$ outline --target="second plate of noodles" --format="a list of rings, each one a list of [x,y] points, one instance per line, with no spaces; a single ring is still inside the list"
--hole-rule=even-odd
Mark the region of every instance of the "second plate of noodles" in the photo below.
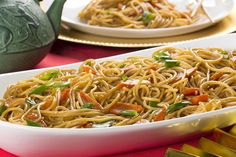
[[[194,23],[204,17],[204,13],[200,13],[200,8],[195,15],[191,16],[193,12],[194,3],[190,4],[186,6],[182,5],[182,10],[178,10],[176,6],[167,0],[159,0],[161,1],[153,0],[148,1],[142,0],[96,0],[90,2],[79,14],[80,19],[91,25],[116,28],[144,29],[163,28],[183,26],[189,25]]]
[[[92,0],[78,2],[73,0],[67,0],[62,16],[62,20],[66,26],[87,33],[110,37],[131,38],[145,38],[164,37],[190,33],[210,26],[218,22],[228,15],[234,6],[234,0],[204,0],[202,4],[204,9],[199,9],[195,14],[195,9],[198,5],[198,2],[194,0],[150,0],[146,1],[142,0]],[[54,1],[52,0],[46,0],[44,1],[46,8]],[[210,15],[212,21],[209,20],[206,15]]]
[[[131,57],[118,61],[109,60],[101,62],[97,62],[94,60],[87,60],[77,69],[60,70],[60,69],[49,70],[42,73],[27,80],[18,82],[9,86],[0,102],[0,116],[1,120],[17,124],[39,127],[60,128],[87,128],[110,127],[155,122],[177,118],[220,109],[236,105],[236,52],[217,48],[195,48],[189,49],[168,47],[160,49],[153,53],[152,57]]]

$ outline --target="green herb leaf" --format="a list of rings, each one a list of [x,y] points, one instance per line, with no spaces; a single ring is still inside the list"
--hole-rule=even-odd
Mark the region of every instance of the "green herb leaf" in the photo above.
[[[0,108],[0,116],[1,116],[3,112],[7,109],[7,106],[3,105],[1,105]]]
[[[159,54],[155,55],[154,54],[154,59],[158,61],[172,60],[171,59],[171,57],[169,53],[165,51],[166,52],[160,52]]]
[[[228,55],[228,52],[224,50],[218,50],[221,54],[226,55]]]
[[[121,112],[121,115],[124,116],[137,116],[138,115],[137,111],[133,110],[125,110]]]
[[[154,101],[150,101],[149,104],[149,106],[153,107],[157,107],[158,102]]]
[[[126,81],[130,78],[128,76],[124,75],[123,74],[122,79],[124,81]]]
[[[125,64],[122,64],[118,67],[120,68],[124,68],[125,66]]]
[[[86,103],[88,104],[84,104],[81,108],[83,108],[92,109],[93,105],[92,103]]]
[[[38,127],[42,127],[42,125],[38,123],[28,119],[26,119],[27,125],[29,126]]]
[[[48,72],[49,73],[44,74],[39,78],[42,80],[50,80],[50,79],[55,77],[58,76],[59,71],[57,70],[52,70]]]
[[[71,83],[69,82],[61,82],[59,83],[51,83],[46,85],[42,85],[32,91],[30,94],[36,94],[40,95],[45,91],[49,89],[50,87],[59,88],[70,87]]]
[[[92,66],[92,62],[91,61],[87,61],[85,64],[85,65]]]
[[[30,94],[35,94],[40,95],[45,91],[50,88],[48,87],[50,86],[44,85],[42,85],[33,90]]]
[[[26,98],[25,101],[26,103],[32,106],[36,105],[37,103],[33,100],[30,98]]]
[[[147,24],[155,18],[155,17],[152,13],[148,12],[144,12],[143,14],[142,21],[145,23],[143,24]]]
[[[191,103],[188,102],[181,102],[173,104],[172,104],[168,106],[167,111],[167,113],[171,113],[175,111],[185,107]]]
[[[166,68],[170,68],[175,67],[180,65],[180,62],[176,60],[165,60],[165,66]]]
[[[59,88],[70,87],[71,83],[69,82],[63,82],[59,83],[53,83],[51,86],[55,88]]]

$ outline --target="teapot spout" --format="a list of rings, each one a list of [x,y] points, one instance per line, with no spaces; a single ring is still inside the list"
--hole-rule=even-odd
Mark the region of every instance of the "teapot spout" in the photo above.
[[[47,15],[49,19],[54,30],[56,36],[60,35],[59,34],[60,29],[61,17],[64,4],[67,1],[65,0],[54,0],[54,1],[51,6],[47,12]]]

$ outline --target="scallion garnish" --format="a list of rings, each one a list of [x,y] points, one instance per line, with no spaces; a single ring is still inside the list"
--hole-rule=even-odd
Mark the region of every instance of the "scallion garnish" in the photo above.
[[[166,52],[160,52],[159,54],[155,55],[154,54],[154,59],[158,61],[172,60],[171,59],[171,57],[169,53],[165,51]]]
[[[7,106],[3,105],[1,105],[0,108],[0,116],[1,116],[3,112],[7,109]]]
[[[38,123],[28,119],[26,119],[27,125],[29,126],[38,127],[42,127],[42,125]]]
[[[92,128],[104,128],[111,127],[114,122],[115,121],[106,121],[108,122],[100,123],[96,123],[92,125]]]
[[[48,87],[50,86],[44,85],[42,85],[33,90],[30,94],[35,94],[40,95],[45,91],[50,88]]]
[[[122,64],[118,67],[120,68],[124,68],[125,66],[125,64]]]
[[[126,81],[130,78],[128,76],[124,75],[123,74],[122,79],[124,81]]]
[[[40,95],[51,87],[57,88],[61,88],[70,87],[71,83],[69,82],[61,82],[57,83],[53,82],[54,83],[46,84],[42,85],[33,90],[30,94],[36,94]]]
[[[71,83],[69,82],[62,82],[58,83],[54,83],[50,86],[57,88],[59,88],[70,87]]]
[[[172,68],[173,67],[181,65],[180,64],[180,62],[176,60],[165,60],[165,67],[168,68]]]
[[[167,111],[167,113],[171,113],[175,111],[185,107],[191,103],[188,102],[181,102],[173,104],[172,104],[168,106]]]
[[[33,100],[30,98],[26,98],[25,101],[26,103],[32,106],[36,105],[37,103]]]
[[[91,61],[87,61],[85,64],[85,65],[92,66],[92,62]]]
[[[124,116],[137,116],[138,115],[137,111],[133,110],[125,110],[121,112],[121,115]]]
[[[154,101],[150,101],[149,104],[151,107],[157,107],[158,102]]]
[[[50,80],[52,78],[56,77],[58,75],[59,71],[57,70],[52,70],[44,74],[39,78],[42,80]]]
[[[228,52],[224,50],[218,50],[221,54],[226,55],[228,55]]]
[[[155,18],[155,17],[152,13],[148,12],[144,12],[143,14],[142,21],[145,23],[143,24],[147,24]]]
[[[92,103],[88,103],[84,104],[81,108],[83,108],[92,109],[93,105]]]

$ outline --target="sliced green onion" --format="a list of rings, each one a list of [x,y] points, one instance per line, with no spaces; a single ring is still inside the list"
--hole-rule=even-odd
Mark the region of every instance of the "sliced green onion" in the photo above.
[[[152,13],[148,12],[144,12],[143,14],[142,21],[145,23],[143,24],[147,24],[155,18],[155,17]]]
[[[0,108],[0,116],[1,116],[3,112],[7,109],[7,106],[3,105],[1,105]]]
[[[25,101],[26,103],[32,106],[36,105],[37,103],[33,100],[30,98],[26,98]]]
[[[42,85],[32,91],[30,94],[35,94],[40,95],[45,91],[49,89],[50,87],[59,88],[70,87],[71,83],[69,82],[61,82],[59,83],[51,83],[46,85]]]
[[[104,128],[111,127],[113,125],[114,121],[112,120],[113,121],[109,121],[102,123],[96,123],[92,125],[92,128]]]
[[[87,61],[85,64],[85,65],[92,66],[92,62],[91,61]]]
[[[50,79],[55,77],[58,76],[59,71],[57,70],[52,70],[48,72],[47,73],[42,75],[40,78],[42,80],[50,80]]]
[[[44,85],[42,85],[33,90],[30,94],[35,94],[40,95],[45,91],[50,88],[48,87],[50,86]]]
[[[93,105],[92,103],[88,103],[84,104],[81,108],[83,108],[92,109]]]
[[[125,110],[121,112],[121,115],[124,116],[137,116],[138,115],[137,111],[133,110]]]
[[[50,86],[57,88],[59,88],[70,87],[71,83],[69,82],[62,82],[58,83],[54,83]]]
[[[180,65],[180,62],[176,60],[165,60],[165,66],[166,68],[170,68],[175,67]]]
[[[167,111],[167,113],[171,113],[175,111],[183,108],[190,104],[189,102],[181,102],[173,104],[172,104],[168,106]]]
[[[169,53],[165,51],[166,52],[160,52],[159,54],[155,55],[154,54],[154,59],[158,61],[172,60],[171,59],[171,57]]]
[[[130,78],[128,76],[124,75],[123,77],[122,75],[122,80],[125,81],[126,81]]]
[[[122,64],[118,67],[120,68],[124,68],[125,66],[125,64]]]
[[[158,102],[154,101],[150,101],[149,104],[149,106],[153,107],[157,107]]]
[[[29,126],[38,127],[42,127],[42,125],[38,123],[28,119],[26,119],[27,125]]]
[[[228,52],[224,50],[218,50],[221,54],[226,55],[228,55]]]
[[[171,60],[171,57],[169,56],[159,56],[158,60]]]
[[[223,56],[224,59],[229,59],[228,52],[224,50],[220,50],[222,49],[218,50]]]
[[[161,56],[170,56],[170,55],[168,51],[163,51],[158,54]]]

